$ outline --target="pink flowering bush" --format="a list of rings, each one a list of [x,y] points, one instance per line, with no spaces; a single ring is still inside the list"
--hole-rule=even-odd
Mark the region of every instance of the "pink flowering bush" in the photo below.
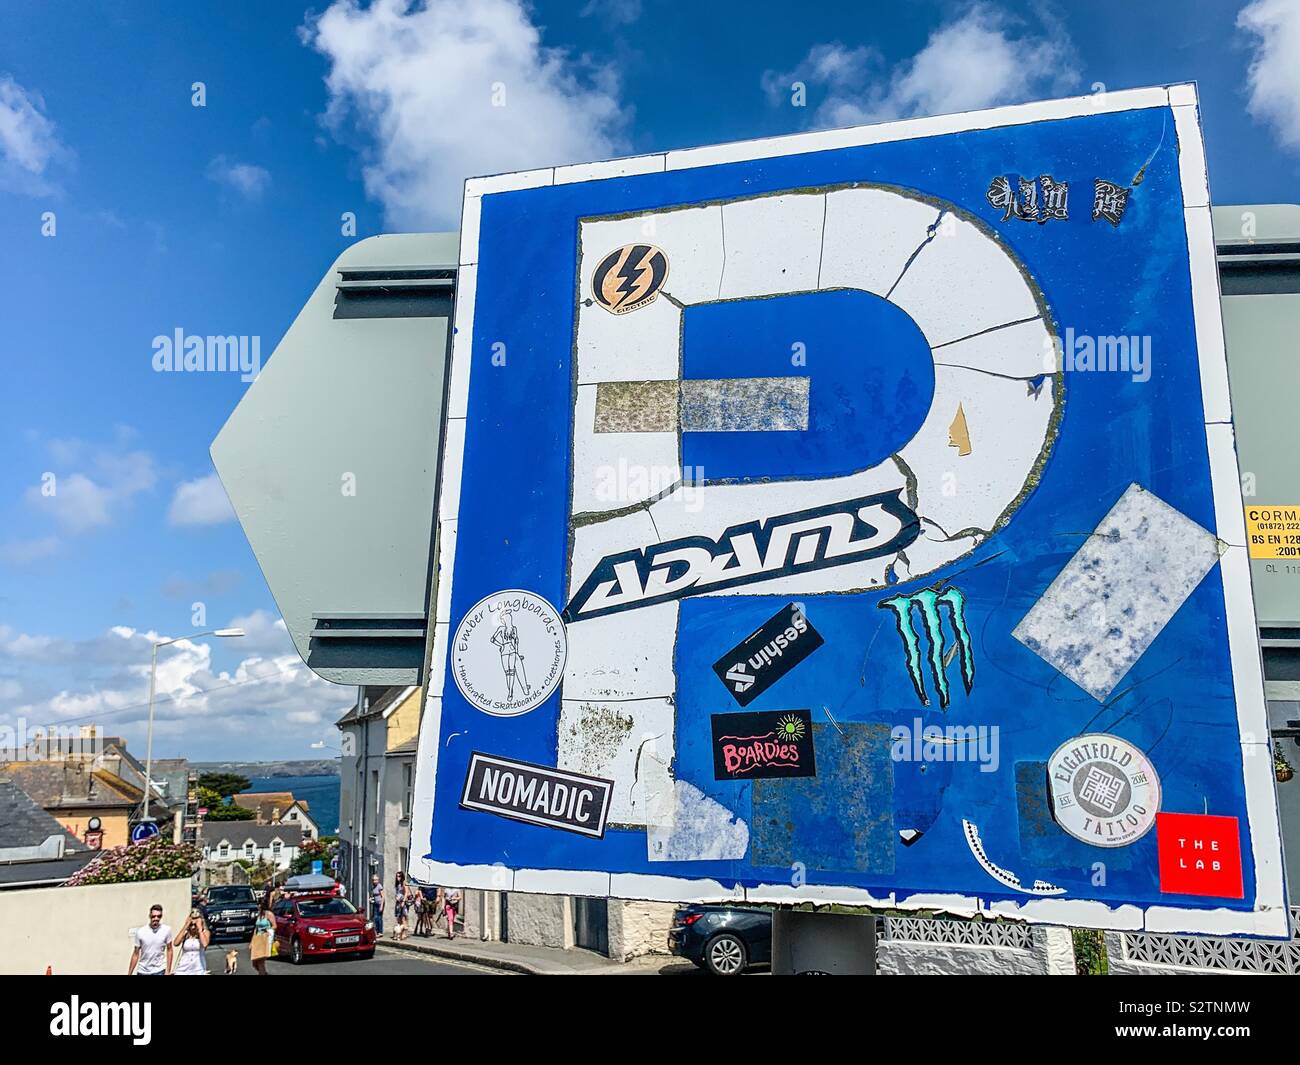
[[[198,846],[191,843],[173,844],[160,835],[142,843],[125,845],[103,852],[67,880],[64,886],[72,886],[189,878],[202,859]]]

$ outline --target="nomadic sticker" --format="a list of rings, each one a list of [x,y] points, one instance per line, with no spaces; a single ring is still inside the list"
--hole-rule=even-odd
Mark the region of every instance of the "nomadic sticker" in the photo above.
[[[613,781],[475,751],[471,756],[460,805],[465,808],[495,814],[511,819],[599,838],[603,837],[613,786]]]

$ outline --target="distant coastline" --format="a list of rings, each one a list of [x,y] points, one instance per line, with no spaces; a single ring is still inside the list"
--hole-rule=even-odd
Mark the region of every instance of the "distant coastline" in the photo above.
[[[245,762],[237,761],[205,762],[189,762],[190,768],[200,773],[215,772],[235,773],[251,778],[321,776],[338,776],[340,771],[340,759],[335,758],[310,760]]]

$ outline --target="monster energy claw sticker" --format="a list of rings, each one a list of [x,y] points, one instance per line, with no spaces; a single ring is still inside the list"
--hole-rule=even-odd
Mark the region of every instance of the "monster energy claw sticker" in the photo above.
[[[559,613],[548,601],[530,592],[515,589],[498,592],[479,601],[463,617],[456,631],[452,651],[454,679],[463,696],[479,710],[495,716],[518,716],[536,708],[556,690],[562,678],[567,654],[567,637]]]
[[[1058,825],[1070,835],[1086,843],[1101,847],[1118,847],[1130,845],[1147,833],[1155,822],[1161,800],[1161,781],[1146,754],[1125,740],[1110,734],[1096,733],[1076,737],[1059,746],[1047,763],[1053,815]]]

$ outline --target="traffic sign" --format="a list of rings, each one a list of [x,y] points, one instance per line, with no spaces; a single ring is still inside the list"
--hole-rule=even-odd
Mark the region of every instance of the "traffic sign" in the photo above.
[[[440,572],[428,706],[421,727],[412,873],[422,880],[485,888],[652,899],[817,901],[992,914],[1079,926],[1275,936],[1290,931],[1221,326],[1203,149],[1194,86],[1178,85],[478,179],[467,182],[439,516]],[[1190,856],[1169,834],[1176,830],[1208,851]]]
[[[140,843],[159,835],[159,827],[156,822],[150,821],[141,821],[132,827],[130,833],[130,839],[132,843]]]

